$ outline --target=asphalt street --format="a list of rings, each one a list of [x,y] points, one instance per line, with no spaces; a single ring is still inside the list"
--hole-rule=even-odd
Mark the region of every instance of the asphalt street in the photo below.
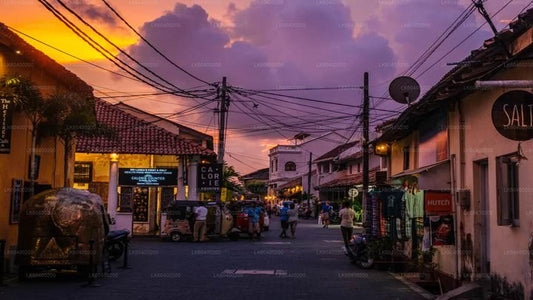
[[[265,233],[261,242],[244,239],[237,241],[222,240],[200,243],[162,241],[156,238],[134,238],[131,244],[129,258],[131,269],[119,269],[120,261],[113,264],[112,272],[97,280],[99,287],[82,287],[84,282],[80,279],[37,278],[26,282],[19,282],[15,279],[8,281],[6,287],[0,287],[0,299],[186,299],[205,300],[226,299],[371,299],[424,299],[387,273],[375,270],[364,270],[350,264],[342,251],[341,233],[337,225],[325,230],[314,221],[302,221],[298,226],[296,239],[279,239],[279,219],[273,218],[270,231]]]

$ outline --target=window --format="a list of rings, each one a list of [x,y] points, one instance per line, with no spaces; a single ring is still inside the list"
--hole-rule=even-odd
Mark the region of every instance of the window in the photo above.
[[[274,159],[271,159],[270,164],[271,173],[275,172],[274,171]]]
[[[357,165],[357,172],[360,173],[361,171],[361,165],[359,162]]]
[[[349,174],[353,174],[353,166],[351,163],[349,166]]]
[[[323,165],[323,173],[328,173],[330,172],[330,168],[329,163],[327,163]]]
[[[410,155],[409,146],[405,146],[403,149],[403,168],[404,170],[408,170],[410,165]]]
[[[92,182],[92,175],[93,163],[91,162],[75,162],[74,169],[74,182],[77,183],[88,183]]]
[[[290,161],[285,164],[285,171],[296,171],[296,164],[293,162]]]
[[[502,226],[507,225],[519,226],[519,181],[518,183],[519,167],[517,161],[513,160],[514,155],[510,155],[499,157],[497,159],[496,173],[497,177],[497,209],[498,225]]]
[[[275,171],[278,171],[278,160],[276,157],[275,162]]]

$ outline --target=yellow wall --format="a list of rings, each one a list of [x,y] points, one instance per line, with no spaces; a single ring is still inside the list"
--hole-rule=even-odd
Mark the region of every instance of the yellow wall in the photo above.
[[[405,171],[403,168],[403,151],[404,147],[409,146],[410,148],[410,161],[409,170],[416,168],[416,158],[415,140],[416,132],[400,140],[393,142],[391,146],[391,175],[393,176],[400,173]]]
[[[31,144],[31,123],[21,111],[13,114],[13,126],[11,134],[11,154],[0,154],[0,239],[7,239],[7,248],[16,245],[18,230],[17,224],[9,224],[9,218],[11,202],[11,188],[13,179],[21,179],[29,182],[28,173]],[[22,56],[14,54],[12,50],[0,44],[0,77],[7,75],[24,75],[34,82],[44,96],[48,95],[62,89],[61,84],[43,70],[36,67]],[[36,154],[41,156],[40,169],[37,184],[49,184],[53,187],[63,187],[63,161],[64,147],[60,140],[52,137],[40,139],[36,147]],[[69,161],[69,170],[73,169],[73,155]],[[72,183],[72,171],[69,171],[69,179]]]

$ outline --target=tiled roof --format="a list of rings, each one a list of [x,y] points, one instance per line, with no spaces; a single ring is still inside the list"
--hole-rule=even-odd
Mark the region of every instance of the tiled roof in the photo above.
[[[343,144],[334,148],[316,159],[315,162],[333,159],[341,154],[345,151],[358,144],[358,141],[354,141],[352,142]]]
[[[264,168],[245,175],[241,176],[241,180],[268,180],[269,178],[269,168]]]
[[[21,55],[31,61],[57,80],[65,85],[65,87],[69,89],[73,92],[87,96],[92,96],[93,89],[76,75],[43,53],[32,46],[11,30],[4,24],[0,22],[0,44],[4,44],[12,49],[20,51]]]
[[[335,179],[328,182],[322,184],[317,187],[317,189],[323,189],[339,187],[347,187],[362,184],[363,176],[362,171],[361,173],[350,175],[345,176],[341,178]],[[376,172],[379,171],[379,168],[374,168],[369,171],[369,181],[371,184],[375,183],[376,176]]]
[[[486,80],[492,78],[495,74],[503,69],[513,67],[517,61],[528,56],[533,50],[530,46],[519,50],[513,50],[513,42],[520,38],[528,30],[533,27],[533,9],[530,9],[519,15],[517,19],[509,24],[509,28],[501,31],[494,37],[485,41],[481,48],[471,51],[471,54],[455,67],[442,77],[440,81],[436,84],[418,101],[405,110],[393,121],[384,128],[382,135],[372,142],[387,141],[396,141],[406,136],[416,128],[418,122],[427,119],[429,114],[448,105],[452,102],[476,91],[475,84],[476,80]],[[501,43],[506,45],[507,50],[516,52],[510,59],[504,51]],[[529,36],[523,39],[530,41]]]
[[[279,190],[288,188],[292,188],[297,186],[302,185],[302,177],[300,176],[295,178],[294,178],[288,182],[282,185],[277,188]]]
[[[192,155],[215,156],[214,152],[195,143],[186,140],[155,125],[129,114],[109,103],[98,99],[95,103],[96,118],[98,123],[113,130],[115,134],[106,136],[82,136],[78,137],[76,147],[76,152],[87,153],[112,153],[135,154],[170,155]]]

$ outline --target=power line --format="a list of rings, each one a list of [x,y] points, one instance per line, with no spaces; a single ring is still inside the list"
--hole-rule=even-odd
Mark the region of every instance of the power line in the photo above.
[[[127,22],[106,0],[102,0],[105,5],[127,26],[138,36],[151,48],[157,53],[161,56],[172,65],[180,70],[189,76],[203,83],[210,85],[212,85],[212,83],[210,83],[192,74],[183,68],[178,65],[159,50],[150,42]]]

